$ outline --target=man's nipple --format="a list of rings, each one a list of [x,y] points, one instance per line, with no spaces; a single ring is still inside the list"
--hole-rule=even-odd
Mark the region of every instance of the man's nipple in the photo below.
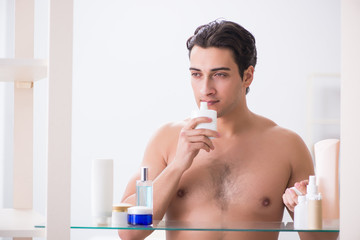
[[[180,198],[184,197],[185,195],[185,191],[183,189],[179,189],[177,192],[177,196]]]
[[[262,204],[264,207],[268,207],[271,203],[270,199],[268,197],[264,197],[262,200]]]

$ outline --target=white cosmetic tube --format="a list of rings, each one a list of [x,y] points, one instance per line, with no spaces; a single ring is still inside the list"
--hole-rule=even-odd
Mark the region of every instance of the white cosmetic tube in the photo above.
[[[91,185],[92,187],[92,215],[94,224],[99,225],[109,225],[111,218],[112,214],[113,192],[113,159],[94,159],[92,165],[92,181]]]

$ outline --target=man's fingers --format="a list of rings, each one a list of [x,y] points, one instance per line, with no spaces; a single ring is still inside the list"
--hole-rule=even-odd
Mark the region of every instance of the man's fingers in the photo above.
[[[289,210],[293,212],[294,210],[294,208],[293,203],[291,199],[289,199],[289,196],[285,193],[284,192],[282,199],[283,197],[283,201],[285,205]]]
[[[308,180],[304,180],[300,182],[300,186],[301,185],[305,187],[309,184],[309,181]]]
[[[297,195],[294,190],[290,189],[287,189],[283,195],[283,199],[284,203],[288,208],[290,211],[294,211],[295,206],[298,204]]]
[[[288,187],[283,195],[283,201],[289,210],[293,212],[295,207],[298,203],[298,196],[294,189]],[[304,181],[296,182],[294,185],[294,187],[304,195],[306,194],[306,188],[308,184],[308,180],[302,180]]]
[[[219,137],[219,133],[216,131],[208,129],[193,129],[195,130],[187,131],[187,135],[188,137],[197,136],[203,136],[216,138]]]
[[[211,149],[208,145],[202,142],[195,142],[197,143],[193,143],[193,146],[197,149],[203,149],[207,152],[209,152]]]
[[[290,196],[290,197],[295,203],[296,206],[298,203],[298,196],[294,190],[292,189],[288,189]]]
[[[294,187],[298,189],[298,190],[302,192],[303,195],[307,194],[306,193],[306,188],[308,184],[308,180],[302,180],[304,181],[296,182],[294,185]]]
[[[195,129],[195,128],[199,123],[203,123],[210,122],[213,120],[211,118],[203,117],[198,117],[200,118],[195,118],[190,120],[184,127],[182,130],[181,134],[184,136],[188,137],[197,136],[205,136],[209,138],[215,138],[219,137],[219,133],[216,131],[209,129],[205,129],[201,128],[199,129]]]
[[[201,123],[208,123],[212,122],[212,119],[207,117],[197,117],[192,119],[185,125],[184,129],[195,129],[196,126]]]
[[[199,136],[192,136],[187,139],[192,143],[202,143],[206,145],[209,149],[213,150],[214,148],[214,146],[211,140],[206,136],[201,135]]]

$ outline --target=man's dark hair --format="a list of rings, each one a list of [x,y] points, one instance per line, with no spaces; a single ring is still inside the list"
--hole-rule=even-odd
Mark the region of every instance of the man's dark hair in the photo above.
[[[236,65],[237,64],[241,78],[243,78],[244,72],[249,66],[255,67],[257,60],[257,54],[254,36],[248,31],[244,28],[238,24],[230,21],[221,20],[219,21],[217,20],[198,27],[195,31],[193,36],[188,39],[186,44],[189,51],[189,57],[192,49],[195,45],[204,48],[213,47],[222,48],[226,48],[231,50],[233,54]],[[249,91],[249,86],[246,90],[247,94]]]

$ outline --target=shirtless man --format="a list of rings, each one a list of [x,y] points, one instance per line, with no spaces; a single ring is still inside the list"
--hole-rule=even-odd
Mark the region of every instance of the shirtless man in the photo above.
[[[200,123],[211,122],[209,118],[201,117],[168,124],[159,129],[149,143],[141,165],[149,167],[150,179],[153,179],[154,213],[153,218],[160,221],[165,214],[166,220],[201,222],[206,221],[221,223],[248,221],[281,221],[283,216],[284,202],[292,209],[297,203],[293,190],[285,190],[314,173],[312,159],[306,146],[298,135],[277,125],[273,121],[253,113],[247,108],[246,95],[253,80],[257,56],[254,37],[244,28],[232,22],[226,21],[215,21],[198,28],[186,44],[189,50],[191,82],[195,98],[198,105],[203,101],[207,102],[209,109],[216,110],[218,115],[217,123],[218,131],[194,128]],[[245,232],[167,231],[167,239],[198,239],[215,240],[238,239],[270,240],[278,238],[278,232]],[[136,180],[141,178],[138,172],[127,185],[122,201],[135,205],[135,190]],[[144,239],[151,231],[120,230],[119,235],[123,240],[134,239]],[[306,183],[302,181],[300,189],[304,191]]]

